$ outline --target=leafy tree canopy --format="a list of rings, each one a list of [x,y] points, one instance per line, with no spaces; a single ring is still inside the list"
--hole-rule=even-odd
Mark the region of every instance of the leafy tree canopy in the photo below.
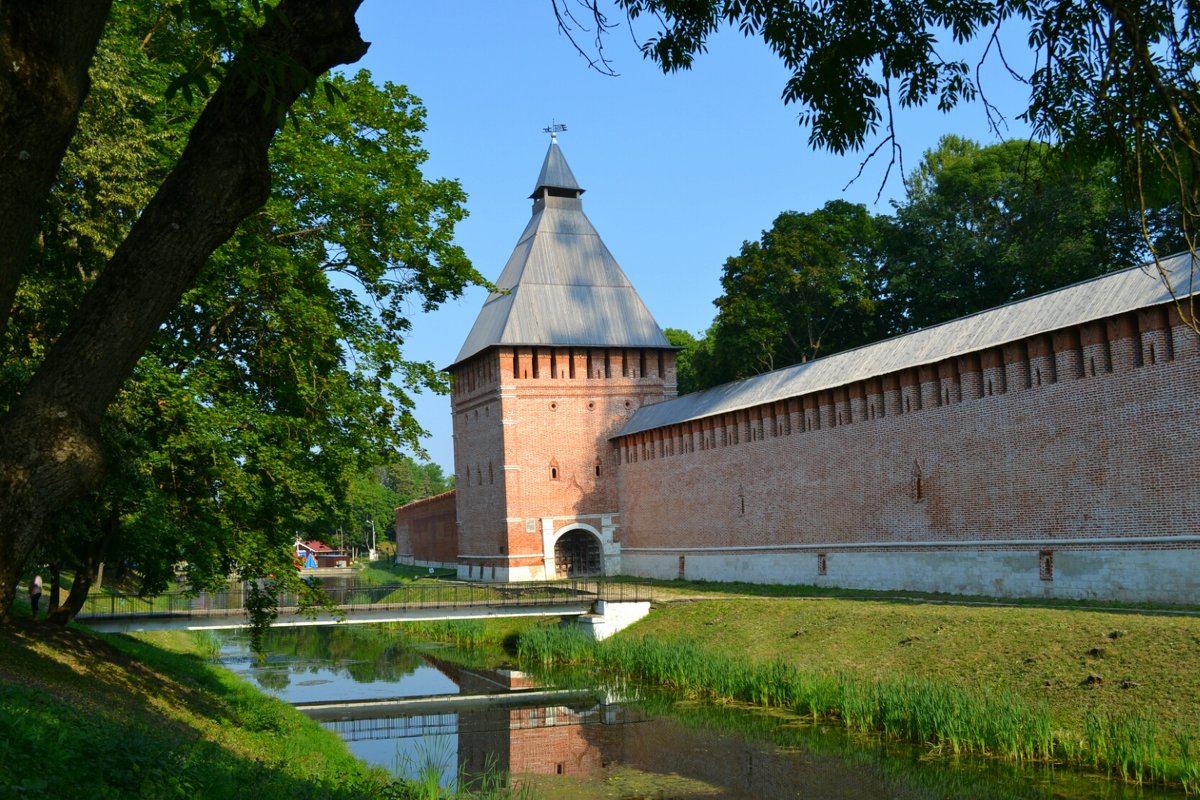
[[[740,254],[726,260],[722,278],[724,294],[714,302],[717,308],[713,357],[718,374],[743,377],[847,349],[880,338],[883,332],[877,321],[877,309],[882,293],[882,241],[888,220],[872,215],[862,206],[835,199],[812,213],[784,212],[758,242],[744,242]]]
[[[1030,90],[1022,117],[1039,140],[1061,145],[1061,155],[1086,165],[1107,161],[1117,167],[1127,202],[1140,211],[1162,207],[1168,195],[1176,207],[1173,222],[1193,254],[1200,202],[1200,90],[1195,77],[1200,58],[1200,7],[1186,0],[1063,2],[1056,0],[880,0],[852,3],[829,0],[622,0],[577,0],[578,14],[566,0],[554,0],[561,29],[574,39],[581,18],[590,20],[598,47],[616,15],[625,16],[645,55],[667,71],[689,69],[716,31],[727,25],[760,40],[780,58],[791,73],[782,92],[784,101],[796,105],[812,146],[840,153],[871,146],[897,156],[900,146],[893,123],[896,109],[933,103],[942,111],[983,95],[975,77],[981,64],[993,58]],[[1021,33],[1034,58],[1027,74],[1016,74],[1004,51],[1005,29]],[[600,69],[609,68],[600,49],[598,58],[588,58]],[[960,49],[973,55],[953,57]],[[996,113],[983,97],[989,115]]]
[[[1145,260],[1145,236],[1166,250],[1180,245],[1170,208],[1147,214],[1142,220],[1124,205],[1109,162],[1098,162],[1086,167],[1062,157],[1062,149],[1011,141],[986,147],[949,135],[924,157],[909,179],[907,196],[895,204],[894,215],[872,215],[865,207],[834,200],[813,213],[782,213],[757,242],[744,242],[740,254],[726,260],[715,322],[704,340],[685,343],[683,358],[691,388],[702,388],[843,350],[1037,294]]]
[[[414,299],[428,309],[479,278],[451,237],[466,197],[457,183],[421,176],[423,108],[402,86],[375,85],[367,73],[329,79],[330,91],[302,99],[269,148],[270,196],[208,260],[165,320],[102,418],[101,441],[107,469],[100,485],[52,519],[40,558],[79,565],[78,589],[60,615],[70,617],[100,560],[132,568],[144,593],[160,592],[181,562],[193,587],[213,587],[234,572],[244,579],[289,577],[291,538],[316,522],[368,514],[386,527],[382,482],[363,481],[374,466],[393,462],[398,449],[420,450],[408,392],[416,386],[443,388],[434,365],[407,361],[401,356],[407,307]],[[168,92],[178,62],[205,57],[192,28],[167,24],[152,8],[118,6],[93,64],[93,87],[58,179],[7,329],[0,401],[8,407],[40,366],[134,224],[156,181],[170,174],[199,108]]]

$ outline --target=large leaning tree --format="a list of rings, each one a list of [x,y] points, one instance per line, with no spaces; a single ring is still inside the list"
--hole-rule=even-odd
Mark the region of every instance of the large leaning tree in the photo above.
[[[643,54],[668,72],[689,68],[718,30],[729,26],[766,44],[792,72],[782,91],[783,101],[796,105],[813,147],[841,153],[866,149],[896,160],[901,152],[895,122],[896,109],[931,104],[945,110],[967,101],[981,100],[991,119],[999,121],[980,79],[981,67],[991,60],[1028,88],[1028,103],[1021,117],[1037,137],[1090,164],[1107,159],[1119,165],[1128,205],[1151,217],[1168,197],[1178,208],[1174,222],[1191,252],[1196,255],[1200,208],[1200,4],[1187,0],[863,0],[552,0],[561,27],[596,68],[612,71],[603,51],[604,36],[624,18],[641,44]],[[1182,300],[1187,318],[1194,319],[1190,287],[1170,287]],[[1033,54],[1032,67],[1004,47],[1023,36],[1022,51]],[[1147,232],[1146,243],[1157,258],[1155,237]]]
[[[105,470],[100,432],[103,415],[142,355],[209,258],[246,217],[266,201],[271,184],[267,150],[291,105],[329,69],[358,60],[367,50],[354,18],[360,0],[282,0],[276,5],[249,3],[252,23],[225,15],[226,5],[198,1],[179,4],[219,30],[229,57],[219,57],[206,72],[219,82],[189,133],[186,146],[42,360],[0,421],[0,612],[8,614],[22,567],[46,534],[48,520],[59,510],[99,484]],[[109,0],[5,0],[0,5],[0,175],[0,309],[0,324],[7,326],[11,305],[23,276],[47,198],[73,134],[89,85],[88,70],[112,8]]]

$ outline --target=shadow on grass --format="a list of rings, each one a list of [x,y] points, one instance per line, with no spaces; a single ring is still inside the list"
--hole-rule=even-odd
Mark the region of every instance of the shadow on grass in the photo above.
[[[306,720],[279,701],[260,694],[196,656],[169,652],[126,638],[105,641],[74,629],[21,622],[0,627],[0,798],[31,796],[197,798],[207,797],[316,798],[402,797],[401,788],[353,759],[333,734]]]

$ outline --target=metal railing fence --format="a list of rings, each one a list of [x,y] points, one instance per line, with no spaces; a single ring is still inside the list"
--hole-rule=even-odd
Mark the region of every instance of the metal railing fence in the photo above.
[[[373,586],[322,587],[334,606],[341,611],[368,610],[396,610],[482,606],[494,607],[563,605],[570,606],[602,600],[610,602],[652,601],[651,587],[628,582],[612,583],[596,579],[575,579],[564,581],[507,584],[435,581]],[[140,616],[170,616],[203,617],[239,615],[244,613],[245,592],[239,588],[227,591],[196,593],[173,592],[145,598],[134,595],[90,594],[77,618],[86,619]],[[298,595],[287,593],[276,596],[279,613],[295,612],[300,606]]]

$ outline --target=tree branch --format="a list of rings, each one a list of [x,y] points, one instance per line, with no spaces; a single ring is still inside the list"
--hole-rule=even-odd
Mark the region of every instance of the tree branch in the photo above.
[[[7,0],[0,4],[0,105],[0,186],[6,187],[0,194],[0,333],[4,330],[37,228],[41,211],[76,127],[79,112],[90,87],[88,70],[111,6],[111,0]]]
[[[334,66],[355,61],[367,51],[354,18],[360,0],[283,0],[244,44],[231,63],[226,77],[196,122],[184,152],[81,305],[68,328],[51,349],[42,366],[0,422],[0,615],[9,609],[20,571],[38,542],[46,516],[99,483],[103,470],[98,428],[105,409],[212,252],[232,234],[238,224],[266,200],[269,190],[268,147],[287,109],[317,77]]]

